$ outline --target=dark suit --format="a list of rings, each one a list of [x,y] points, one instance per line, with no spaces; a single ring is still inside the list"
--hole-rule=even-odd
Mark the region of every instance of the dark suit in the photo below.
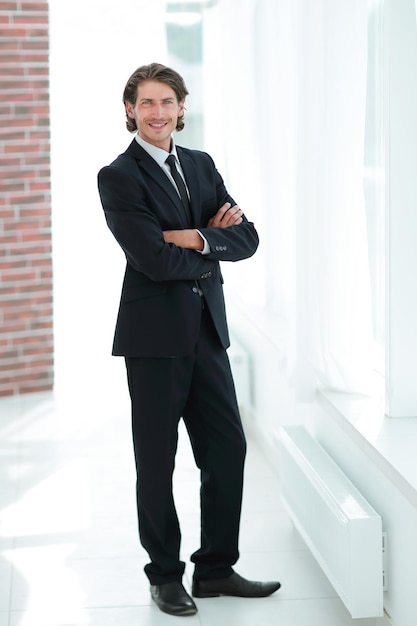
[[[181,201],[169,178],[143,148],[134,139],[126,152],[99,173],[99,191],[108,225],[124,252],[127,260],[112,354],[125,356],[132,404],[133,437],[138,477],[138,510],[141,541],[152,560],[145,568],[152,585],[181,579],[185,564],[179,560],[180,531],[172,496],[172,475],[176,449],[178,420],[183,417],[189,434],[197,464],[202,473],[202,527],[201,548],[191,557],[195,564],[195,579],[219,578],[229,575],[238,557],[237,549],[245,443],[226,351],[229,341],[219,260],[235,261],[250,257],[258,247],[258,237],[253,225],[244,216],[241,224],[227,228],[207,228],[208,221],[226,201],[235,204],[209,156],[203,152],[176,147],[190,195],[192,224],[188,224]],[[197,227],[209,243],[210,253],[205,255],[164,242],[163,231]]]

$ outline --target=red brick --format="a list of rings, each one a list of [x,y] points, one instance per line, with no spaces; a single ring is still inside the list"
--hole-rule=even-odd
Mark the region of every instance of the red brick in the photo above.
[[[36,102],[32,102],[31,104],[27,104],[23,106],[16,106],[15,111],[16,115],[22,116],[35,115],[49,115],[49,108],[46,103],[42,103],[42,105]]]
[[[0,128],[1,141],[3,142],[12,141],[22,141],[24,138],[24,133],[20,130],[10,130],[7,128]]]
[[[16,222],[16,220],[9,220],[5,221],[4,226],[4,232],[16,232],[21,234],[26,233],[29,231],[35,231],[40,233],[50,229],[51,224],[49,220],[32,220],[27,219],[27,220]]]
[[[25,54],[21,53],[21,61],[24,63],[32,63],[47,64],[49,61],[49,57],[48,50],[43,46],[38,53],[31,49],[29,54]]]
[[[22,51],[32,51],[36,50],[47,51],[49,48],[49,44],[48,39],[40,40],[29,39],[21,41],[19,47]]]
[[[34,67],[28,66],[26,69],[26,74],[29,76],[40,76],[38,77],[48,76],[49,72],[49,68],[47,66],[45,67],[41,67],[39,63],[38,65]]]
[[[23,66],[9,65],[2,64],[1,66],[0,64],[0,76],[5,76],[6,77],[10,76],[21,77],[25,76],[26,72],[25,68]]]
[[[30,347],[29,348],[27,344],[22,350],[22,355],[29,357],[30,356],[39,356],[46,355],[50,358],[50,351],[51,345],[49,344],[41,344],[43,345],[39,345]]]
[[[12,345],[25,346],[44,344],[48,344],[49,346],[53,346],[53,335],[35,335],[31,334],[26,336],[14,337],[12,339]]]
[[[13,100],[15,104],[18,102],[34,101],[35,97],[33,93],[28,91],[22,91],[18,92],[16,90],[13,95]]]
[[[43,207],[29,208],[31,209],[25,208],[23,208],[19,210],[19,211],[21,218],[40,217],[50,216],[50,211],[49,207],[45,206],[41,206]]]
[[[30,326],[31,330],[51,330],[53,327],[52,320],[50,319],[39,319],[35,317],[34,317],[30,323]]]
[[[53,387],[53,381],[52,374],[49,379],[50,383],[41,384],[37,383],[36,385],[32,386],[26,385],[22,385],[19,391],[20,394],[22,395],[30,393],[34,393],[47,392],[52,391]]]
[[[22,268],[30,266],[37,267],[27,262],[25,259],[21,259],[17,260],[3,261],[0,266],[0,271],[3,270]]]
[[[8,180],[2,181],[0,178],[0,193],[13,193],[20,192],[24,191],[25,187],[25,186],[24,182],[19,183]]]
[[[5,270],[1,267],[0,272],[1,279],[3,284],[9,282],[28,281],[32,281],[37,278],[35,272],[25,269],[25,271],[16,271],[16,269],[12,270]]]
[[[0,50],[19,50],[20,46],[18,41],[16,40],[7,40],[7,41],[0,39]]]
[[[37,24],[45,24],[47,21],[44,15],[33,15],[29,13],[21,12],[13,16],[12,19],[13,24],[22,25],[27,25],[31,26]],[[31,11],[31,9],[28,10]]]
[[[24,28],[7,28],[4,27],[0,28],[0,38],[5,39],[14,39],[14,40],[22,38],[23,39],[27,33],[27,30]]]
[[[20,165],[20,159],[16,158],[9,158],[5,159],[5,158],[1,160],[1,166],[2,170],[0,170],[0,174],[3,169],[3,173],[4,172],[4,168],[11,167],[16,167]]]
[[[16,205],[17,203],[18,205],[25,204],[34,204],[38,202],[43,202],[44,198],[44,196],[40,195],[36,195],[28,193],[29,194],[17,195],[14,194],[10,196],[10,202]]]
[[[3,382],[7,383],[11,383],[13,382],[21,385],[25,383],[31,383],[31,385],[36,384],[36,381],[43,380],[50,377],[49,370],[45,371],[45,364],[42,368],[43,371],[30,371],[28,372],[19,368],[5,372],[3,376]]]
[[[16,350],[1,350],[0,353],[0,362],[1,362],[6,359],[14,359],[18,357],[18,351]]]
[[[18,3],[15,1],[3,1],[0,6],[2,11],[17,11],[18,9]]]
[[[21,5],[21,9],[22,11],[37,12],[43,12],[47,13],[48,5],[47,1],[41,2],[35,0],[32,2],[22,2]]]
[[[33,241],[28,244],[17,242],[13,247],[13,255],[23,255],[27,258],[30,258],[31,255],[36,255],[40,254],[44,255],[51,252],[51,245],[43,243],[38,245],[33,245]],[[0,253],[2,249],[1,244],[1,237],[0,240]]]
[[[21,332],[26,330],[26,325],[23,323],[18,323],[14,322],[16,323],[9,323],[7,326],[7,332],[12,334],[15,333]]]
[[[47,27],[43,28],[32,28],[28,27],[26,32],[29,38],[43,38],[47,41],[48,36],[49,32]]]
[[[36,182],[30,183],[30,188],[31,192],[34,191],[41,191],[39,190],[49,191],[50,189],[50,185],[49,181],[44,181],[40,182]]]
[[[32,153],[29,157],[25,155],[25,164],[28,166],[34,165],[33,166],[39,165],[37,166],[43,165],[50,166],[50,160],[49,155],[47,156],[43,155],[38,155],[34,156]]]
[[[21,180],[22,182],[29,181],[36,178],[36,174],[34,170],[23,170],[21,166],[18,170],[14,169],[8,169],[7,171],[3,170],[3,177],[7,180]],[[0,181],[2,177],[0,173]]]
[[[6,235],[0,235],[0,247],[5,247],[5,246],[17,243],[19,241],[16,234],[10,234],[10,233]]]

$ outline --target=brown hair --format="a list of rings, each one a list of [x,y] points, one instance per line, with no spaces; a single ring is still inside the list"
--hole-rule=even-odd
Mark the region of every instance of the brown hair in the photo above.
[[[142,82],[150,80],[159,81],[167,84],[173,89],[176,95],[178,103],[184,101],[188,93],[184,80],[176,71],[168,67],[158,63],[152,63],[152,64],[141,66],[131,75],[126,84],[123,94],[123,101],[125,105],[128,101],[131,105],[135,106],[137,98],[138,89],[138,85]],[[126,112],[126,126],[129,132],[135,132],[137,129],[136,121],[128,116]],[[184,120],[182,114],[177,121],[176,131],[181,131],[184,127]]]

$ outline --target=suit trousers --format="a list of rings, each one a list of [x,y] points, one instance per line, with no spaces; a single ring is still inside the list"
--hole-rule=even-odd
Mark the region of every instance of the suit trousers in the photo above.
[[[172,492],[172,481],[177,446],[179,420],[183,418],[190,440],[195,460],[201,474],[200,504],[201,508],[201,545],[191,557],[195,565],[194,580],[222,578],[233,574],[232,567],[238,559],[238,542],[241,508],[246,443],[237,404],[234,385],[227,353],[221,345],[207,308],[203,308],[198,340],[192,354],[183,357],[161,358],[126,358],[127,374],[132,407],[132,428],[137,477],[137,502],[140,540],[152,561],[144,567],[151,584],[156,585],[182,580],[185,564],[180,558],[181,531]]]

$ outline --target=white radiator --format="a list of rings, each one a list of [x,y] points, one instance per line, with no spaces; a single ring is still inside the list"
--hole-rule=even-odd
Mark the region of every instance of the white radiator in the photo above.
[[[353,618],[377,617],[383,615],[383,588],[382,519],[364,498],[327,453],[311,436],[303,426],[281,427],[281,473],[283,502],[294,524]]]

